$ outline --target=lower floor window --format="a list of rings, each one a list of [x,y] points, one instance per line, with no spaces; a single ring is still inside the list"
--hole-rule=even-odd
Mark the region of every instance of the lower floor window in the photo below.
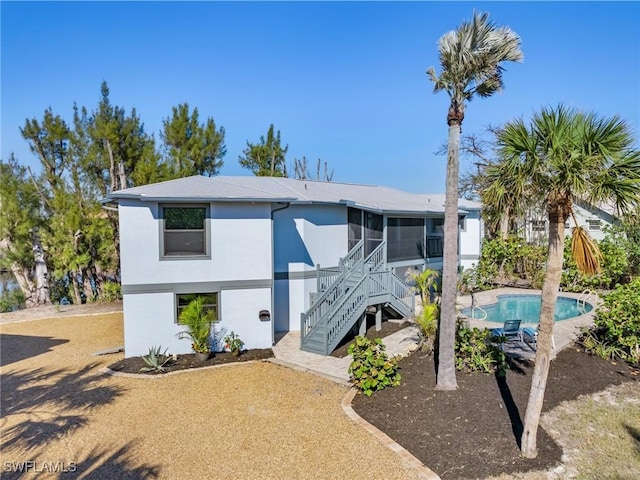
[[[177,323],[181,323],[179,319],[182,312],[189,304],[192,301],[198,297],[202,297],[204,300],[203,304],[206,311],[214,311],[215,319],[219,319],[218,310],[218,292],[213,293],[200,293],[178,294],[176,296],[177,312],[176,319]]]

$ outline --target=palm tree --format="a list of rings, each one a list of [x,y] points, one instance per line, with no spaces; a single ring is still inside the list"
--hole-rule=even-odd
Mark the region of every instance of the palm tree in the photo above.
[[[544,195],[549,224],[548,256],[543,287],[538,341],[531,389],[525,415],[521,446],[523,457],[532,458],[537,455],[536,439],[551,357],[551,344],[554,322],[554,312],[560,284],[563,260],[565,224],[572,212],[573,199],[580,198],[595,204],[599,202],[612,202],[622,214],[640,204],[640,151],[634,148],[635,140],[628,124],[618,117],[604,118],[592,113],[584,113],[561,105],[555,109],[547,108],[535,114],[528,128],[521,119],[508,124],[498,138],[501,154],[506,161],[519,166],[518,172],[527,180],[531,194]],[[578,226],[573,229],[572,252],[581,270],[591,274],[599,269],[597,249],[584,230]]]
[[[529,195],[525,196],[528,187],[526,182],[519,171],[521,167],[518,163],[498,161],[485,166],[483,173],[483,187],[480,194],[481,201],[483,205],[483,217],[485,208],[490,219],[499,224],[500,239],[507,240],[509,233],[509,226],[513,218],[521,215],[524,209],[524,202],[536,201]]]
[[[464,23],[454,31],[449,31],[439,39],[438,46],[441,71],[438,76],[432,66],[426,71],[434,86],[434,92],[446,91],[450,98],[447,121],[449,127],[448,140],[442,287],[441,317],[439,331],[437,389],[452,390],[457,388],[454,355],[458,258],[458,192],[459,158],[461,125],[464,119],[465,103],[475,96],[488,97],[503,88],[501,63],[507,61],[522,61],[521,41],[518,35],[506,27],[497,27],[488,20],[488,14],[474,12],[472,20]]]

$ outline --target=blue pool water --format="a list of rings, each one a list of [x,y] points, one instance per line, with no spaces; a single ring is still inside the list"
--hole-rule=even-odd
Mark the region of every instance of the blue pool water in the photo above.
[[[486,311],[487,316],[486,320],[490,322],[495,322],[502,323],[507,320],[516,319],[520,319],[523,323],[538,323],[541,309],[541,295],[501,295],[497,297],[497,303],[486,305],[480,305],[481,309],[475,308],[472,316],[472,307],[462,309],[461,313],[466,316],[472,318],[483,319]],[[558,297],[556,305],[554,320],[558,321],[579,316],[589,312],[593,309],[592,304],[580,302],[579,307],[576,299],[565,297]]]

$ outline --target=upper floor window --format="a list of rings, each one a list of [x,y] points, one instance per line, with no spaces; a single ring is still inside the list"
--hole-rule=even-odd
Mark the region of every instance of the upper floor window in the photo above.
[[[587,220],[587,222],[589,230],[593,231],[597,231],[601,230],[601,220]]]
[[[207,249],[207,219],[208,208],[205,206],[163,206],[162,211],[162,255],[166,257],[205,256],[208,254]]]

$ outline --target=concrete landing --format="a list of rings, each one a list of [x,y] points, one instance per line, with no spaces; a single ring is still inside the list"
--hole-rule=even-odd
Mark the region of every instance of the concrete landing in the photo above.
[[[350,385],[349,379],[348,368],[352,360],[351,355],[343,358],[338,358],[311,353],[300,350],[300,332],[289,332],[277,341],[276,345],[272,348],[275,356],[274,363],[318,375],[345,385]],[[387,336],[383,339],[387,353],[391,356],[405,356],[417,348],[419,338],[418,334],[419,330],[417,326],[413,325]]]

